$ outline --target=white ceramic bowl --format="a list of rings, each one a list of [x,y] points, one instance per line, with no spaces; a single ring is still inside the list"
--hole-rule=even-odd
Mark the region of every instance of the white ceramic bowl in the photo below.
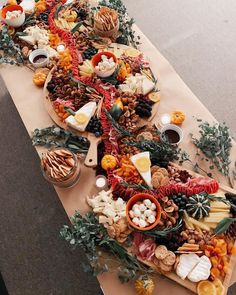
[[[22,26],[25,21],[25,13],[20,5],[7,5],[2,9],[1,16],[2,21],[5,23],[9,26],[17,28],[18,27]],[[9,11],[14,11],[16,10],[20,10],[21,12],[21,14],[17,17],[13,19],[6,19],[6,13]]]
[[[49,56],[46,50],[44,49],[37,49],[33,51],[32,51],[29,56],[29,60],[32,65],[36,68],[39,68],[47,66],[47,65],[49,61]],[[33,62],[34,58],[39,55],[43,55],[47,57],[46,58],[44,61],[37,63]]]
[[[165,125],[165,126],[161,128],[161,136],[165,131],[170,130],[172,130],[177,132],[179,136],[179,138],[180,138],[178,142],[174,143],[171,144],[175,145],[179,144],[182,141],[184,137],[184,133],[182,129],[179,127],[173,124],[169,124]]]

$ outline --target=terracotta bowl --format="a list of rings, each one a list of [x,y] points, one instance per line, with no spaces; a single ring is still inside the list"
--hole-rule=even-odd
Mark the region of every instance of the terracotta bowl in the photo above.
[[[25,13],[20,5],[8,5],[4,7],[1,12],[1,17],[3,21],[3,22],[12,27],[18,27],[22,26],[25,20]],[[6,19],[6,15],[8,11],[14,11],[16,10],[20,10],[21,12],[20,16],[16,18],[12,19]]]
[[[91,61],[93,67],[95,72],[99,77],[103,78],[111,76],[114,72],[117,66],[117,59],[115,55],[113,53],[104,51],[102,52],[100,52],[93,56],[92,60]],[[109,58],[111,58],[112,57],[115,63],[115,66],[111,69],[107,71],[102,71],[95,69],[95,68],[101,60],[101,56],[103,55],[105,55]]]
[[[132,227],[141,231],[145,231],[153,229],[155,227],[156,227],[160,220],[161,216],[161,207],[159,203],[155,197],[149,194],[145,193],[139,193],[130,198],[126,206],[126,216],[129,223]],[[148,199],[156,205],[156,221],[148,227],[142,228],[133,223],[132,220],[129,215],[129,211],[132,209],[133,205],[139,201],[142,201],[146,199]]]

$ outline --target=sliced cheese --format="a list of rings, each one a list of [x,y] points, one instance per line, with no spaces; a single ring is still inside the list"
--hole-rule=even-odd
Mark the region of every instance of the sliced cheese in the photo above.
[[[86,104],[83,107],[77,111],[75,116],[72,115],[67,118],[66,118],[65,122],[70,126],[75,129],[82,132],[85,131],[86,128],[91,118],[94,114],[96,110],[97,104],[96,106],[96,102],[90,102]],[[79,121],[79,120],[77,121],[75,117],[79,118],[83,117],[84,119],[86,116],[87,120]]]
[[[183,254],[179,256],[181,257],[180,258],[179,263],[176,269],[176,272],[179,277],[183,280],[185,280],[185,279],[189,274],[195,267],[199,262],[200,260],[199,256],[198,256],[195,254]]]
[[[201,257],[199,262],[194,268],[188,275],[188,279],[193,282],[198,282],[202,280],[207,280],[210,275],[211,263],[210,259],[206,256],[205,255]]]
[[[143,153],[139,153],[131,157],[131,160],[134,165],[140,174],[141,176],[148,186],[152,188],[151,179],[151,168],[150,153],[148,152],[141,152]],[[145,159],[143,158],[147,159],[146,163],[149,163],[149,165],[145,167],[145,171],[142,169],[140,169],[140,162],[139,164],[140,159]],[[137,162],[138,160],[138,164]],[[143,163],[143,160],[142,161]]]
[[[231,206],[220,201],[214,201],[210,203],[210,207],[213,208],[214,208],[229,209],[230,207]]]

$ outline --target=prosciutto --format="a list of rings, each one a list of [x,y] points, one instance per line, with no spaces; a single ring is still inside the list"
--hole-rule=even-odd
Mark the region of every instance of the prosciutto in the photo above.
[[[143,260],[150,261],[152,261],[154,257],[156,246],[156,245],[155,241],[151,238],[146,238],[143,234],[139,233],[134,233],[133,244],[133,253]]]

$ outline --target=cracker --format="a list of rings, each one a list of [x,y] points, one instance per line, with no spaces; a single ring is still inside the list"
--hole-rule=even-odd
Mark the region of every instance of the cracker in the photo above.
[[[168,253],[166,257],[162,260],[162,263],[168,266],[172,266],[174,264],[176,260],[176,256],[174,252],[170,251],[168,251]]]
[[[168,255],[168,251],[166,247],[167,246],[161,245],[157,247],[155,251],[155,256],[158,260],[162,260]]]

